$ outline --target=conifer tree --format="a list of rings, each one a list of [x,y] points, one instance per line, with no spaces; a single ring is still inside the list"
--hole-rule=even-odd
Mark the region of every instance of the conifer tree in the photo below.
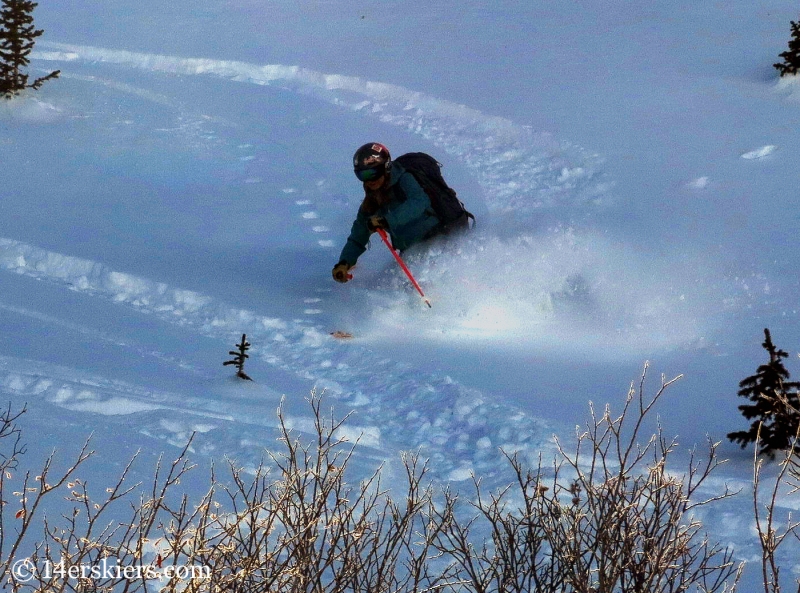
[[[243,334],[240,343],[236,345],[239,351],[229,351],[230,355],[234,356],[233,360],[225,361],[222,366],[233,365],[237,368],[236,376],[242,379],[252,381],[252,380],[244,371],[244,366],[246,359],[250,357],[246,352],[250,347],[251,344],[246,340],[246,334]]]
[[[759,453],[774,457],[774,452],[788,449],[800,426],[800,383],[788,381],[790,375],[781,360],[789,355],[786,352],[777,348],[772,342],[769,330],[765,329],[765,340],[762,345],[769,354],[770,359],[768,363],[758,367],[756,374],[741,381],[738,395],[748,399],[754,404],[738,406],[745,418],[749,420],[755,419],[747,431],[730,432],[727,436],[730,440],[740,443],[743,448],[759,439]]]
[[[33,22],[32,11],[38,5],[30,0],[2,0],[2,8],[0,8],[0,96],[9,99],[26,88],[38,89],[46,81],[58,77],[61,71],[55,71],[28,84],[28,76],[23,69],[29,65],[28,57],[35,43],[35,39],[42,35],[43,31],[35,29]]]
[[[792,37],[789,42],[789,50],[780,54],[779,57],[784,59],[784,63],[775,63],[774,67],[779,70],[781,77],[788,75],[796,74],[800,68],[800,22],[791,21]]]

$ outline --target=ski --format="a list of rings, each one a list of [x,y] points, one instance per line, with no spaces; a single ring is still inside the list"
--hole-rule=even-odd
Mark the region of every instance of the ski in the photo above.
[[[330,332],[330,335],[337,339],[351,339],[354,337],[352,333],[336,330],[338,331]]]

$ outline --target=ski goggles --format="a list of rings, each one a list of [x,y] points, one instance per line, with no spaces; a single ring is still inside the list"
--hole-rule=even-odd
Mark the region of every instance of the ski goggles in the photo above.
[[[367,182],[374,181],[381,178],[385,173],[385,165],[379,165],[381,166],[371,168],[361,169],[355,169],[354,171],[356,176],[359,180],[363,182]]]

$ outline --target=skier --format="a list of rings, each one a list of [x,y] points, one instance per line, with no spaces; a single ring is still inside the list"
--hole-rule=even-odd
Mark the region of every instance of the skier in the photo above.
[[[453,191],[450,202],[456,201],[456,220],[443,221],[431,199],[413,173],[409,171],[399,162],[393,162],[388,149],[380,143],[369,143],[362,146],[355,152],[353,160],[355,176],[363,183],[365,195],[337,264],[332,269],[333,279],[343,284],[351,278],[349,271],[365,251],[371,234],[382,228],[390,235],[393,247],[401,252],[416,244],[453,231],[469,228],[469,219],[472,215],[463,210],[463,204],[457,201]],[[434,188],[432,192],[435,197],[439,188]],[[422,155],[434,163],[435,159]],[[442,178],[436,167],[438,179]],[[442,179],[441,186],[447,187]]]

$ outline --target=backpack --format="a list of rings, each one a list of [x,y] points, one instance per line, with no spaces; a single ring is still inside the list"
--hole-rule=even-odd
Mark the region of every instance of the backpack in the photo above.
[[[394,162],[398,163],[413,176],[428,196],[430,200],[435,213],[445,227],[467,216],[466,224],[469,225],[468,219],[472,219],[474,225],[475,216],[466,210],[463,203],[459,200],[455,191],[446,184],[441,172],[441,164],[434,158],[426,153],[415,152],[405,154],[395,158]]]

